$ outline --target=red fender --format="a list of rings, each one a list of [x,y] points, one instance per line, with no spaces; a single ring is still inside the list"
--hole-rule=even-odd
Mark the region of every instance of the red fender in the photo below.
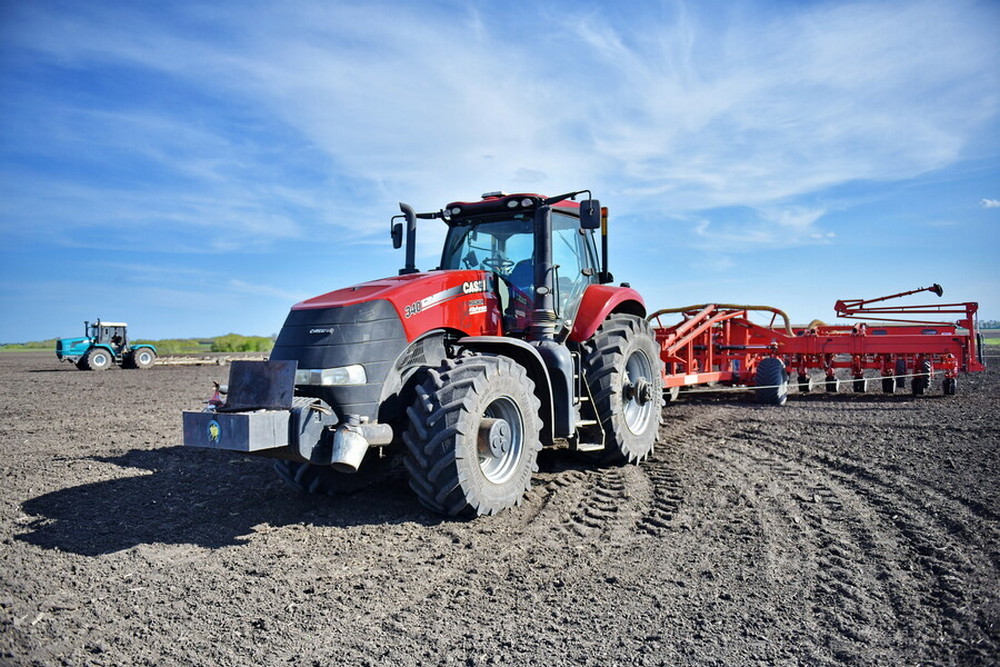
[[[625,313],[642,317],[646,317],[646,309],[641,295],[635,290],[629,287],[621,287],[609,285],[590,285],[584,292],[569,338],[575,342],[582,342],[590,338],[609,315],[613,313]]]

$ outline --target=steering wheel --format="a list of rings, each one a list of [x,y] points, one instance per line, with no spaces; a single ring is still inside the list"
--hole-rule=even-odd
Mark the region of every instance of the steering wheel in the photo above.
[[[499,256],[493,256],[482,259],[481,264],[498,273],[509,273],[515,264],[514,260]]]

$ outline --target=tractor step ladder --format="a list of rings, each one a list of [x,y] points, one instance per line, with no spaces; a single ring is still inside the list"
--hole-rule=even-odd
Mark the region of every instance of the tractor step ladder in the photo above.
[[[584,382],[577,382],[580,388],[578,401],[579,415],[575,425],[576,429],[576,436],[569,439],[570,449],[574,451],[585,452],[600,451],[605,448],[605,438],[604,429],[601,427],[588,384]],[[581,375],[577,374],[573,378],[578,381]]]

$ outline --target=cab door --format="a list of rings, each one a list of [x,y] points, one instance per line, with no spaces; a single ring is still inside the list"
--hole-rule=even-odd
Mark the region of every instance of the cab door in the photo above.
[[[568,325],[573,322],[584,291],[588,286],[598,282],[598,266],[596,247],[592,230],[581,229],[578,218],[560,213],[554,213],[553,221],[552,255],[556,273],[555,283],[557,316]]]

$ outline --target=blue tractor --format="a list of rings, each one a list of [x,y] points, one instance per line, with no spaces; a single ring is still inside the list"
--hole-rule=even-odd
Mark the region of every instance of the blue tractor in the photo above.
[[[131,345],[127,338],[127,323],[117,322],[103,322],[98,319],[95,323],[85,322],[84,337],[59,339],[56,343],[56,354],[59,360],[64,360],[75,364],[81,370],[104,370],[114,363],[126,368],[143,369],[151,367],[155,362],[157,354],[154,346],[147,344]]]

